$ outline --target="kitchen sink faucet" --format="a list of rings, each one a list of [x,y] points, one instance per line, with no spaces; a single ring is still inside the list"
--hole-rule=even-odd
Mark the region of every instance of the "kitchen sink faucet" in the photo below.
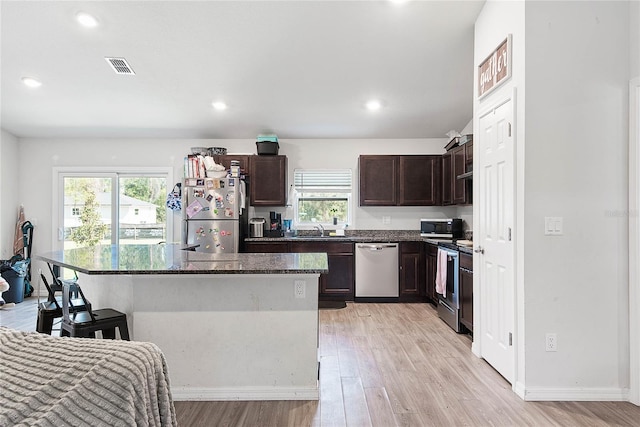
[[[321,237],[323,237],[325,232],[324,227],[320,224],[317,225],[313,227],[318,230],[320,234]]]

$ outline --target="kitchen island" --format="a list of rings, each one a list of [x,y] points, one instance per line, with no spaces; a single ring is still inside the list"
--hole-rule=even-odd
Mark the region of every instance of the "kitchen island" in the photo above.
[[[79,272],[79,284],[95,308],[111,307],[127,314],[132,340],[153,342],[161,348],[167,359],[173,397],[178,400],[318,400],[318,277],[328,271],[326,253],[274,254],[210,254],[185,250],[179,245],[162,244],[158,245],[118,245],[73,249],[40,254],[34,258]]]

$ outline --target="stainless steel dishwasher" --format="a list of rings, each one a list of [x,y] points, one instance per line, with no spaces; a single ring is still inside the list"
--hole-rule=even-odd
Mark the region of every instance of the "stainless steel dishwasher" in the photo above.
[[[399,297],[399,274],[398,243],[356,243],[355,260],[356,273],[355,278],[355,297]]]

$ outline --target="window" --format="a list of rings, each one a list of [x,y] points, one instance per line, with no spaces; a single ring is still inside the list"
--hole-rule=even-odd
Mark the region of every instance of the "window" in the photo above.
[[[54,224],[59,231],[61,249],[68,249],[80,246],[92,246],[98,244],[154,244],[163,241],[172,241],[172,222],[165,205],[170,172],[166,170],[160,171],[150,169],[141,173],[139,167],[134,171],[98,171],[92,172],[58,171],[58,183],[57,214]]]
[[[347,169],[330,169],[316,170],[294,169],[294,178],[295,200],[294,208],[295,222],[296,226],[312,225],[317,223],[339,225],[349,224],[351,220],[351,211],[352,171]]]

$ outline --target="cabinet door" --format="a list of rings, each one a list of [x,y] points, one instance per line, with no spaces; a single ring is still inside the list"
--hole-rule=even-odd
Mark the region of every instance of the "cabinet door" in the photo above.
[[[453,166],[453,172],[452,176],[453,182],[453,204],[467,204],[466,184],[467,180],[463,179],[457,179],[457,176],[466,173],[466,168],[465,147],[462,146],[452,150]]]
[[[250,163],[250,204],[254,206],[284,206],[286,203],[287,189],[287,160],[286,156],[281,156],[252,156]]]
[[[310,242],[298,241],[296,242],[291,242],[290,248],[292,253],[326,252],[327,254],[329,272],[320,275],[319,286],[319,299],[322,300],[342,301],[353,300],[355,283],[354,276],[354,258],[353,243],[347,242]]]
[[[400,296],[420,296],[419,274],[420,270],[420,255],[413,253],[401,253],[400,268]]]
[[[323,297],[335,297],[339,296],[341,300],[352,300],[354,295],[354,257],[352,253],[342,253],[338,254],[328,254],[328,261],[329,273],[320,275],[320,300]],[[335,300],[337,298],[330,298]]]
[[[405,206],[427,206],[438,205],[440,202],[441,163],[440,156],[428,156],[416,155],[414,156],[399,156],[399,191],[398,204]]]
[[[253,156],[247,155],[218,155],[214,157],[215,162],[224,166],[229,169],[231,165],[231,160],[235,160],[239,161],[241,172],[245,174],[249,174],[249,168],[250,158]]]
[[[465,144],[464,143],[465,151],[465,157],[467,165],[467,172],[471,170],[469,167],[469,164],[472,164],[473,160],[473,142],[469,142]]]
[[[459,273],[460,304],[460,321],[469,331],[473,332],[473,273],[470,271],[461,269]]]
[[[376,155],[363,155],[359,157],[359,194],[360,206],[396,206],[397,200],[398,156]]]
[[[441,201],[442,205],[450,205],[453,203],[452,186],[453,185],[452,178],[453,171],[452,164],[452,156],[450,151],[442,156],[442,165],[441,172],[442,182]]]
[[[425,279],[423,267],[424,262],[422,258],[422,254],[421,250],[422,244],[418,242],[402,242],[400,245],[400,275],[399,279],[400,285],[400,297],[417,297],[424,296],[424,279]]]
[[[271,241],[267,242],[245,242],[245,252],[250,253],[289,253],[289,244],[286,242],[278,242]]]
[[[426,295],[429,300],[437,305],[438,298],[435,289],[435,284],[437,269],[437,245],[427,244],[426,253]]]

